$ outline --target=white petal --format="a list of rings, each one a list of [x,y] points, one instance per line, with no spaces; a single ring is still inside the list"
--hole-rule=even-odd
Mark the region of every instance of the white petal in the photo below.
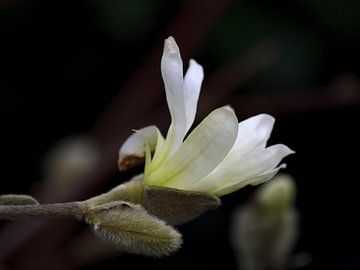
[[[278,165],[283,158],[295,152],[285,145],[281,144],[277,144],[266,148],[267,149],[260,149],[252,154],[245,158],[238,157],[237,160],[238,161],[234,160],[227,165],[224,163],[225,167],[235,165],[238,172],[242,172],[242,175],[248,175],[250,176],[263,173],[273,168]]]
[[[158,137],[160,133],[156,126],[149,126],[136,131],[124,142],[119,151],[119,162],[128,156],[144,157],[145,155],[146,144],[148,144],[151,151],[154,151],[157,144]]]
[[[170,37],[165,40],[163,55],[161,61],[161,71],[164,82],[168,106],[170,111],[173,131],[168,134],[172,137],[168,139],[167,135],[167,140],[170,144],[170,155],[176,151],[180,146],[185,136],[186,130],[185,131],[186,123],[184,96],[184,91],[183,68],[182,60],[180,54],[179,49],[173,37]]]
[[[260,175],[258,175],[252,178],[250,178],[245,181],[239,182],[232,185],[228,185],[222,186],[217,189],[212,191],[212,194],[220,197],[221,196],[234,192],[247,185],[257,185],[265,182],[271,179],[277,174],[279,170],[286,167],[286,166],[287,165],[283,164],[278,167]]]
[[[275,120],[273,117],[267,114],[260,114],[249,118],[239,123],[238,135],[234,145],[231,151],[241,152],[241,155],[244,155],[252,151],[257,148],[265,148],[267,140],[268,140],[271,134]]]
[[[189,67],[185,75],[184,82],[184,93],[186,121],[186,132],[189,130],[194,121],[197,107],[198,100],[200,92],[201,86],[204,76],[204,74],[202,66],[198,64],[195,60],[191,59],[189,63]]]
[[[290,154],[295,153],[285,145],[279,144],[263,149],[259,148],[248,155],[242,156],[240,151],[239,153],[233,152],[225,159],[208,175],[195,184],[192,188],[197,191],[202,191],[213,192],[218,189],[228,186],[237,185],[242,185],[239,183],[248,183],[247,181],[274,169],[280,162],[283,158]]]
[[[211,180],[207,184],[214,182],[214,186],[218,184],[219,179],[215,180],[220,175],[224,173],[221,171],[228,171],[229,175],[234,168],[236,168],[236,172],[242,173],[243,168],[252,162],[253,159],[259,156],[263,156],[263,152],[265,148],[267,140],[269,139],[275,120],[272,116],[265,114],[260,114],[249,118],[239,123],[237,138],[232,148],[224,159],[220,164],[219,167],[214,170],[213,175],[214,173],[213,179],[210,175]],[[205,178],[202,182],[206,182]]]
[[[181,189],[188,189],[189,185],[199,180],[210,172],[222,161],[233,145],[236,138],[238,126],[236,117],[233,111],[230,107],[226,106],[213,111],[200,123],[188,137],[178,151],[169,159],[159,166],[159,168],[150,174],[148,178],[148,185],[159,185]]]

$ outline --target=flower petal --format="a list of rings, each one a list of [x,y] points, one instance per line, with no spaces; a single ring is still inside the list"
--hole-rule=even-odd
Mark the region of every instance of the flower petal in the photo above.
[[[253,154],[256,150],[264,149],[272,131],[275,120],[273,117],[267,114],[260,114],[249,118],[239,123],[238,132],[236,140],[232,148],[224,159],[220,165],[229,163],[234,165],[229,166],[237,166],[239,160],[247,158],[247,156]],[[204,183],[199,183],[202,185]],[[206,180],[203,181],[205,183]],[[206,183],[209,184],[210,182]]]
[[[144,159],[145,155],[146,144],[148,144],[150,151],[154,151],[157,145],[158,140],[162,138],[161,134],[156,126],[149,126],[138,130],[129,137],[128,138],[121,147],[119,151],[119,156],[118,163],[121,170],[125,170],[132,167],[133,165],[137,165],[138,161]]]
[[[281,143],[277,145],[274,145],[265,149],[260,149],[244,156],[239,153],[234,152],[220,163],[211,173],[192,186],[192,189],[196,191],[211,192],[211,193],[220,188],[221,189],[227,186],[238,185],[243,186],[239,183],[245,183],[246,186],[249,180],[268,172],[275,168],[283,158],[290,154],[295,153],[289,148]]]
[[[163,55],[161,61],[161,71],[164,82],[168,106],[170,111],[172,124],[170,128],[174,131],[168,132],[167,141],[170,145],[170,151],[169,156],[173,154],[180,146],[186,133],[185,129],[186,123],[184,95],[183,65],[178,46],[172,36],[165,40]]]
[[[196,110],[202,82],[204,77],[204,74],[202,66],[198,64],[195,60],[191,59],[189,63],[189,67],[185,75],[184,80],[184,95],[185,105],[186,127],[186,132],[189,130],[195,118]]]
[[[250,178],[245,181],[240,182],[230,185],[220,186],[211,193],[213,194],[220,197],[221,196],[234,192],[247,185],[257,185],[265,182],[271,179],[277,174],[279,170],[286,167],[286,164],[282,164],[276,168],[269,171],[260,175]]]
[[[241,156],[251,152],[257,148],[265,148],[267,140],[269,139],[275,120],[273,117],[267,114],[260,114],[249,118],[239,123],[238,135],[233,147],[230,152],[241,152]]]
[[[179,150],[171,158],[166,161],[156,170],[149,175],[146,185],[159,185],[174,188],[188,190],[190,184],[205,176],[210,172],[222,161],[233,145],[236,138],[238,128],[237,119],[234,112],[228,105],[215,110],[206,117],[194,130],[185,141]]]

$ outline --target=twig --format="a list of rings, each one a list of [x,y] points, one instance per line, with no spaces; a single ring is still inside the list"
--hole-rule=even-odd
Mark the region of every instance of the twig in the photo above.
[[[37,205],[0,205],[0,219],[11,220],[19,220],[43,217],[71,218],[74,218],[80,221],[83,217],[83,209],[80,202],[70,202],[68,203],[49,204]]]
[[[262,42],[237,56],[234,60],[226,64],[213,72],[204,82],[202,93],[205,97],[199,99],[199,115],[203,116],[220,104],[223,104],[233,99],[232,95],[235,90],[240,88],[243,84],[247,82],[262,71],[271,66],[278,60],[279,48],[277,43],[273,41],[270,42]]]
[[[238,113],[243,116],[247,116],[262,112],[270,113],[275,115],[310,112],[314,111],[327,110],[342,107],[360,105],[360,79],[354,75],[350,74],[342,74],[334,78],[328,85],[316,88],[296,91],[288,91],[289,94],[276,95],[270,96],[245,96],[243,95],[233,99],[232,104]]]

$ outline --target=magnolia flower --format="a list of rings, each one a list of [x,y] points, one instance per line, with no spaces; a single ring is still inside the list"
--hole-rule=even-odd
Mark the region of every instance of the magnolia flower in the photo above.
[[[183,65],[178,46],[172,36],[165,40],[163,55],[161,61],[161,71],[164,82],[167,102],[171,116],[171,123],[165,139],[156,126],[148,126],[137,131],[128,138],[120,149],[119,154],[119,166],[123,169],[133,162],[145,157],[144,185],[166,187],[189,191],[196,191],[221,196],[235,191],[249,184],[256,185],[271,179],[285,164],[278,165],[283,158],[294,152],[282,144],[266,147],[274,122],[274,118],[266,114],[260,114],[239,123],[233,109],[229,106],[220,107],[212,112],[184,139],[194,121],[197,107],[197,103],[204,74],[201,66],[191,58],[187,72],[183,76]]]

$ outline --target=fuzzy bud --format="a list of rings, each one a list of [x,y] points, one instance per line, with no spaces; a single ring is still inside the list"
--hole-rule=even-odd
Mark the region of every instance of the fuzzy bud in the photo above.
[[[160,257],[168,255],[179,249],[182,243],[182,239],[181,234],[172,227],[168,225],[163,221],[151,215],[143,207],[127,202],[121,201],[117,201],[89,208],[85,211],[86,222],[90,224],[95,234],[102,240],[119,250],[153,257]]]

